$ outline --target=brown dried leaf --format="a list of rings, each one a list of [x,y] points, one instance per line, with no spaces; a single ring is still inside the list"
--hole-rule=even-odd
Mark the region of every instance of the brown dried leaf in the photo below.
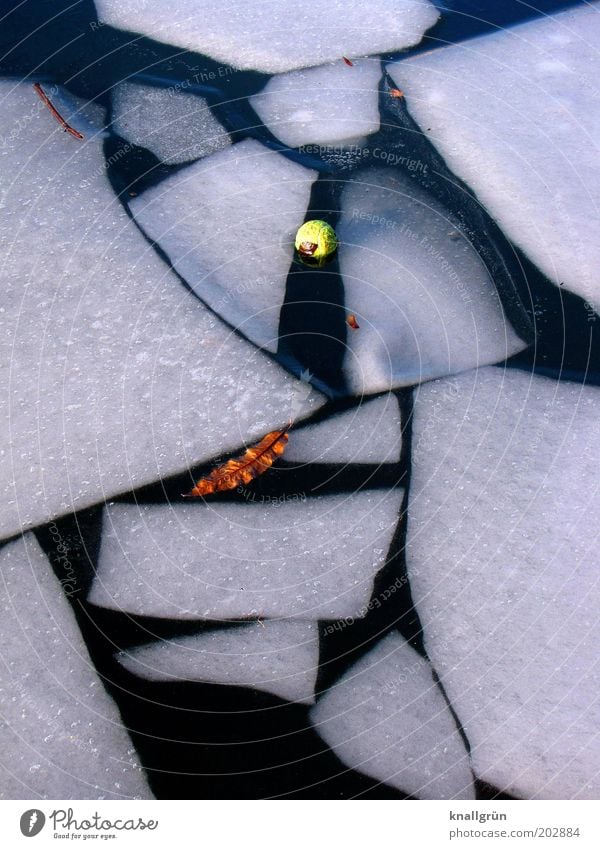
[[[256,445],[247,449],[241,457],[230,460],[214,469],[209,475],[198,480],[192,490],[185,497],[200,497],[218,492],[231,490],[242,484],[247,484],[265,472],[272,466],[276,459],[284,453],[289,437],[287,431],[289,427],[283,430],[270,432]]]

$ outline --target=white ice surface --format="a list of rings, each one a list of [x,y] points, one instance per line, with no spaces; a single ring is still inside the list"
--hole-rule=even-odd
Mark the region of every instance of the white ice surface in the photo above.
[[[408,523],[407,559],[413,597],[423,625],[426,647],[470,742],[475,773],[491,784],[519,796],[537,798],[598,798],[600,789],[600,571],[598,513],[600,509],[600,389],[555,381],[515,371],[487,368],[419,387],[414,413],[413,464]]]
[[[134,648],[117,656],[120,663],[131,672],[146,679],[162,681],[190,680],[220,684],[250,687],[272,693],[283,699],[309,704],[313,703],[319,655],[318,623],[306,621],[279,621],[265,620],[181,638],[153,643]]]
[[[574,291],[600,310],[600,241],[597,237],[597,222],[600,211],[600,47],[600,3],[579,4],[566,11],[404,61],[388,68],[397,84],[406,94],[409,111],[444,157],[449,167],[471,186],[508,236],[530,256],[550,279]]]
[[[302,463],[394,463],[399,462],[402,442],[400,410],[397,399],[390,393],[371,400],[362,401],[360,405],[349,410],[329,417],[318,423],[304,426],[291,432],[284,457],[288,461]]]
[[[206,303],[255,343],[272,351],[276,351],[280,309],[284,299],[287,275],[293,258],[295,233],[304,220],[315,173],[254,141],[248,140],[232,146],[172,176],[130,203],[132,212],[146,233],[165,250],[174,266]]]
[[[339,0],[305,0],[300,7],[295,0],[263,0],[259,3],[248,0],[230,0],[226,5],[216,0],[179,0],[176,7],[166,0],[138,0],[134,3],[124,3],[119,0],[94,0],[99,19],[115,27],[141,33],[155,39],[205,54],[227,66],[276,73],[329,62],[346,56],[352,58],[374,53],[394,51],[418,43],[424,32],[437,21],[438,12],[429,0],[373,0],[368,7]]]
[[[383,566],[398,519],[402,489],[306,498],[289,496],[284,503],[189,503],[167,506],[110,505],[106,510],[98,571],[90,593],[91,603],[139,615],[191,619],[201,618],[218,619],[256,617],[317,619],[356,616],[369,601],[376,572]]]
[[[503,360],[525,347],[506,318],[492,279],[478,254],[442,206],[432,199],[406,175],[396,171],[370,168],[349,182],[342,195],[342,215],[337,231],[342,244],[339,250],[340,264],[344,282],[346,309],[356,316],[360,329],[348,332],[344,367],[350,387],[357,394],[413,384],[436,377]]]
[[[453,718],[439,688],[433,679],[430,664],[407,644],[398,633],[389,635],[344,674],[311,710],[311,720],[318,733],[346,765],[420,799],[474,799],[474,791],[468,755]]]
[[[2,228],[0,234],[1,332],[0,341],[0,537],[8,535],[177,471],[260,438],[264,433],[316,408],[321,399],[229,330],[183,287],[126,215],[107,182],[99,138],[88,136],[83,143],[62,132],[29,85],[0,84],[0,122],[14,129],[0,148]],[[25,126],[13,124],[15,114],[22,116]]]
[[[262,91],[251,98],[251,103],[261,119],[284,144],[294,147],[309,144],[323,145],[334,144],[366,136],[377,131],[380,125],[378,101],[378,85],[381,78],[381,64],[379,59],[358,60],[351,68],[340,62],[315,68],[301,70],[273,77]]]
[[[134,144],[149,149],[162,161],[172,164],[184,162],[206,156],[229,145],[231,141],[229,135],[213,115],[205,99],[188,92],[154,87],[124,81],[112,88],[112,128],[122,137]]]
[[[0,798],[5,799],[104,799],[153,798],[133,747],[116,707],[95,671],[70,606],[46,557],[31,534],[5,545],[0,552],[0,723],[2,742],[0,757]]]

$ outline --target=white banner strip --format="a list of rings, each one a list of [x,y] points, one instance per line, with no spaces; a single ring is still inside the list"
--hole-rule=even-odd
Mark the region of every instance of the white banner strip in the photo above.
[[[403,847],[493,847],[598,849],[600,845],[600,803],[593,801],[511,801],[464,803],[428,801],[362,801],[342,807],[335,801],[70,801],[0,801],[0,844],[7,847],[59,845],[58,841],[115,845],[119,847],[228,847],[239,845],[247,849],[304,849],[308,846],[348,849]]]

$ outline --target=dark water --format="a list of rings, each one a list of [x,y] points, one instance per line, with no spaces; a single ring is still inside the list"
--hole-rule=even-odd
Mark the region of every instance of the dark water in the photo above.
[[[307,708],[255,690],[191,683],[166,684],[141,681],[116,664],[113,653],[159,638],[198,633],[220,627],[219,622],[176,622],[120,614],[96,608],[85,601],[98,558],[102,519],[102,506],[55,521],[80,579],[70,599],[91,655],[128,728],[158,798],[198,798],[207,797],[404,798],[398,791],[345,767],[309,725]],[[384,75],[381,85],[381,129],[372,143],[428,163],[428,177],[417,174],[413,177],[457,218],[487,265],[514,328],[532,345],[508,363],[509,367],[600,385],[600,375],[588,365],[599,361],[597,342],[583,300],[552,285],[508,240],[417,129],[403,101],[388,97],[391,80]],[[0,74],[32,81],[60,83],[75,94],[106,106],[110,123],[110,91],[120,80],[132,79],[163,87],[218,67],[210,58],[96,24],[95,10],[90,0],[76,3],[29,1],[15,8],[12,3],[1,3]],[[347,397],[341,365],[346,332],[343,286],[336,259],[323,269],[311,269],[294,262],[290,267],[280,325],[281,344],[276,356],[295,374],[309,368],[317,386],[327,392],[331,401],[316,419],[357,403]],[[324,156],[308,155],[284,147],[261,123],[247,99],[265,86],[269,75],[243,72],[192,89],[208,100],[214,113],[234,141],[251,137],[318,171],[307,217],[325,218],[334,226],[339,218],[339,199],[345,181],[366,166],[359,161],[336,166]],[[400,578],[402,590],[350,627],[320,633],[321,660],[317,691],[327,687],[386,632],[396,628],[420,654],[424,654],[420,623],[412,604],[403,551],[406,529],[403,510],[385,566],[377,578],[373,596]],[[299,469],[284,461],[252,485],[257,496],[315,492],[351,492],[365,485],[387,488],[401,483],[409,492],[412,392],[397,391],[403,421],[403,452],[399,464],[350,466],[316,465]],[[574,4],[540,2],[458,0],[441,5],[442,18],[413,52],[456,42]],[[183,166],[164,165],[147,149],[135,146],[108,168],[109,179],[117,195],[139,194]],[[205,469],[199,468],[121,498],[143,504],[173,502]],[[36,536],[58,571],[58,556],[47,528],[39,528]],[[112,131],[105,141],[106,160],[124,144]],[[494,798],[498,791],[479,782],[479,798]],[[222,501],[240,499],[235,493],[218,496]]]

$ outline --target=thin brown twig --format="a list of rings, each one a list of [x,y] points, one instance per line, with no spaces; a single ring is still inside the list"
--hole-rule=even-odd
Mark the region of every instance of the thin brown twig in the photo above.
[[[79,140],[83,140],[84,136],[78,131],[68,124],[68,123],[60,114],[43,90],[39,83],[34,83],[33,86],[40,98],[63,128],[65,132],[67,132]]]

